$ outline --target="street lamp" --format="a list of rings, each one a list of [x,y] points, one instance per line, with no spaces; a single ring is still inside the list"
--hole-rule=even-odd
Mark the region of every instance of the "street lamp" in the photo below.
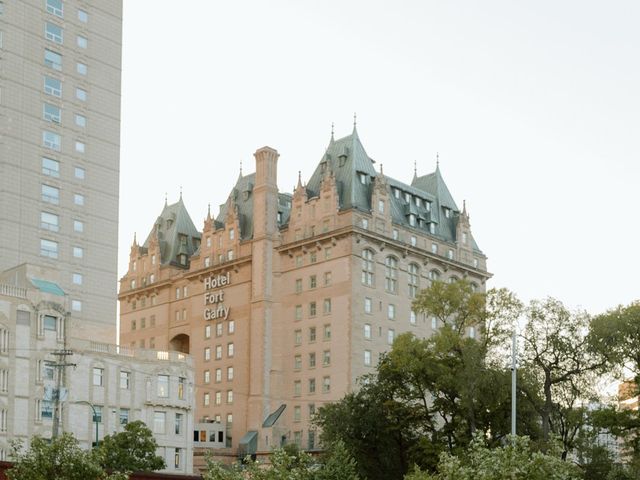
[[[95,425],[95,446],[97,449],[99,442],[99,437],[98,422],[97,413],[94,405],[87,401],[77,401],[73,403],[80,404],[85,404],[89,406],[92,410],[93,412],[93,418]]]

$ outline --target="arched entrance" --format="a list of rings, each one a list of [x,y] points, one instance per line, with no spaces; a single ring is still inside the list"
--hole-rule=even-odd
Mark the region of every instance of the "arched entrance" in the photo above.
[[[175,351],[187,354],[189,354],[190,344],[190,339],[188,335],[184,334],[179,334],[172,338],[169,344],[169,348],[171,351]]]

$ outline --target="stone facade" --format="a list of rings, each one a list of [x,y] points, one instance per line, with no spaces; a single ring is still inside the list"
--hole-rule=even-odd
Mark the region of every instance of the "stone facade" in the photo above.
[[[96,339],[115,344],[118,223],[122,11],[122,0],[4,0],[0,14],[0,137],[0,271],[26,262],[45,265],[60,271],[59,283],[68,294],[74,316],[83,320],[77,326]]]
[[[142,420],[151,428],[160,448],[158,453],[165,458],[168,472],[191,473],[194,417],[193,374],[193,359],[188,355],[176,352],[132,349],[77,337],[76,325],[78,321],[69,310],[69,299],[54,280],[55,272],[45,268],[28,265],[21,265],[0,275],[0,459],[6,460],[11,440],[21,440],[27,444],[35,434],[49,439],[55,430],[56,408],[56,391],[60,391],[58,432],[69,431],[88,449],[95,440],[97,423],[99,441],[107,434],[121,431],[128,422]]]
[[[417,291],[436,279],[447,281],[464,278],[481,292],[487,279],[486,258],[474,241],[466,208],[458,209],[442,179],[439,169],[406,185],[375,170],[355,131],[348,137],[332,141],[307,186],[300,180],[292,195],[277,193],[277,152],[266,146],[255,153],[256,173],[240,176],[216,219],[209,213],[200,232],[194,232],[182,201],[165,206],[145,244],[132,244],[128,273],[120,280],[121,344],[133,347],[152,344],[157,348],[188,352],[194,357],[196,373],[196,420],[216,420],[226,425],[228,453],[262,453],[284,442],[294,442],[311,451],[318,448],[317,436],[309,421],[315,409],[357,388],[358,378],[374,371],[379,355],[388,349],[396,336],[407,331],[421,337],[430,336],[437,324],[411,311],[411,302]],[[194,253],[181,258],[176,242]],[[175,252],[170,259],[162,252]],[[184,231],[174,231],[181,224]]]

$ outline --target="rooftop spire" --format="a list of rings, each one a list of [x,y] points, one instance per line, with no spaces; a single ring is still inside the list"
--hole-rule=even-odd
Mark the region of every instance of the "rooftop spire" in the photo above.
[[[211,220],[211,205],[212,204],[208,203],[208,208],[207,219]]]
[[[181,202],[182,198],[182,187],[180,184],[179,191],[179,199]]]
[[[439,169],[439,152],[437,152],[436,157],[436,169]]]
[[[382,176],[384,175],[383,170],[383,165],[381,162],[380,167],[380,175]]]
[[[133,245],[137,245],[137,234],[135,231],[134,234]]]
[[[166,207],[168,204],[167,198],[168,196],[167,192],[165,192],[165,202],[164,206]]]
[[[353,128],[355,132],[357,125],[357,114],[358,113],[354,112],[353,117]]]
[[[243,174],[242,169],[242,160],[240,160],[240,166],[239,173],[240,171],[240,176],[241,178]]]
[[[298,176],[298,180],[297,187],[295,188],[300,188],[302,187],[301,176],[301,172],[299,169]]]

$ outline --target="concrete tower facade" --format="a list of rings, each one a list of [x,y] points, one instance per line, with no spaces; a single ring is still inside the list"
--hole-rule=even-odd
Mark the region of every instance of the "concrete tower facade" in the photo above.
[[[60,285],[69,296],[73,327],[78,335],[111,342],[115,339],[118,199],[120,124],[122,0],[1,0],[0,8],[0,271],[27,262],[60,271]]]

